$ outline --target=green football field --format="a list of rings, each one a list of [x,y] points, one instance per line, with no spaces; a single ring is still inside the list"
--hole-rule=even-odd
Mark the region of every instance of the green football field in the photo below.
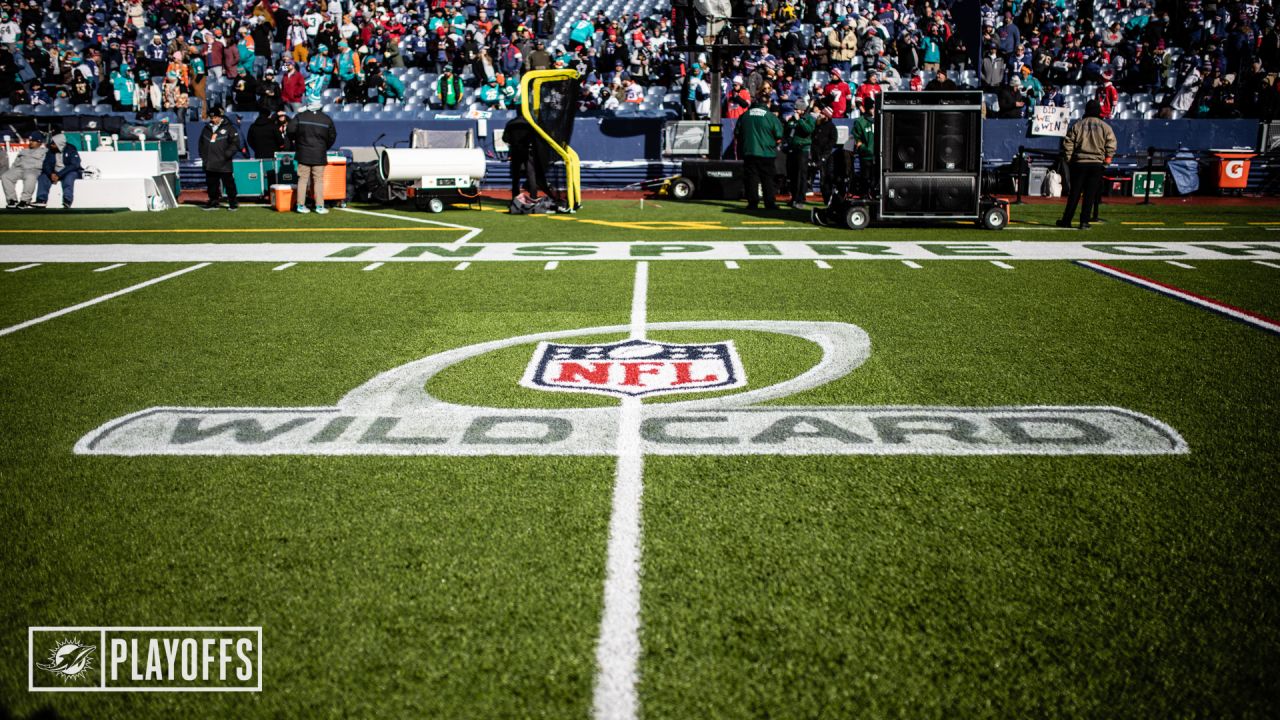
[[[0,214],[0,586],[0,717],[131,718],[433,718],[1276,717],[1280,706],[1280,220],[1275,204],[1104,206],[1105,223],[1085,232],[1052,228],[1059,206],[1019,205],[1002,233],[953,223],[849,231],[811,226],[802,212],[751,216],[732,205],[591,199],[576,216],[510,217],[497,204],[436,214],[370,205],[305,218],[247,206],[236,212]],[[85,678],[43,676],[50,647],[28,640],[31,627],[261,627],[260,692],[47,692],[96,684],[106,648],[91,653]]]

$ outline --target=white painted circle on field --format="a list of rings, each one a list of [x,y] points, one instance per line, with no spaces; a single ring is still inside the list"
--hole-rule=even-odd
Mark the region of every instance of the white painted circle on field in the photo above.
[[[615,359],[631,359],[652,357],[661,353],[663,350],[662,346],[651,344],[644,344],[640,345],[632,345],[615,348],[608,353],[608,357]]]

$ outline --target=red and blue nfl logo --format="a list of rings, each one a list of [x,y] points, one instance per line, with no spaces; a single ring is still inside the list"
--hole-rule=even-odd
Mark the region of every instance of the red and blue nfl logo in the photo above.
[[[746,385],[746,376],[732,341],[694,344],[674,344],[642,339],[630,339],[613,343],[574,345],[543,342],[536,349],[521,382],[521,386],[557,392],[581,392],[617,396],[635,397],[742,387]]]

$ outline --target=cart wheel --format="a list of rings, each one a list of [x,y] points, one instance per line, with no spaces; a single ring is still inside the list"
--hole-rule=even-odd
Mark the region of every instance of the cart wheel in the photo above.
[[[694,190],[694,184],[688,179],[683,177],[674,180],[670,188],[670,193],[673,199],[681,201],[689,200],[693,196]]]
[[[982,227],[989,230],[1002,230],[1007,224],[1008,217],[1006,211],[998,206],[986,209],[982,216],[981,223]]]
[[[848,227],[853,230],[861,230],[868,226],[870,221],[870,215],[869,210],[864,206],[856,205],[849,208],[845,216],[845,222]]]
[[[437,197],[431,197],[427,203],[427,208],[430,213],[441,213],[444,208],[443,200]]]

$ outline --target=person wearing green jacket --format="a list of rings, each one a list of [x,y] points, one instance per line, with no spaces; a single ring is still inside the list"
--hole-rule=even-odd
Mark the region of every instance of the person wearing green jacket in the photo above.
[[[754,100],[748,111],[739,118],[735,127],[735,131],[744,161],[744,180],[748,210],[757,210],[760,200],[760,189],[763,188],[764,205],[767,210],[776,210],[775,166],[778,146],[784,135],[783,125],[764,102],[765,93],[760,93],[761,98]]]
[[[874,188],[878,186],[877,170],[878,162],[876,139],[876,103],[874,98],[867,98],[861,113],[854,123],[846,147],[858,161],[858,175],[862,184],[862,192],[866,195],[871,195]]]
[[[809,168],[810,153],[816,121],[816,113],[809,113],[801,100],[796,106],[795,114],[786,122],[786,133],[788,141],[787,160],[787,174],[791,197],[791,206],[796,209],[803,209],[811,183]]]

